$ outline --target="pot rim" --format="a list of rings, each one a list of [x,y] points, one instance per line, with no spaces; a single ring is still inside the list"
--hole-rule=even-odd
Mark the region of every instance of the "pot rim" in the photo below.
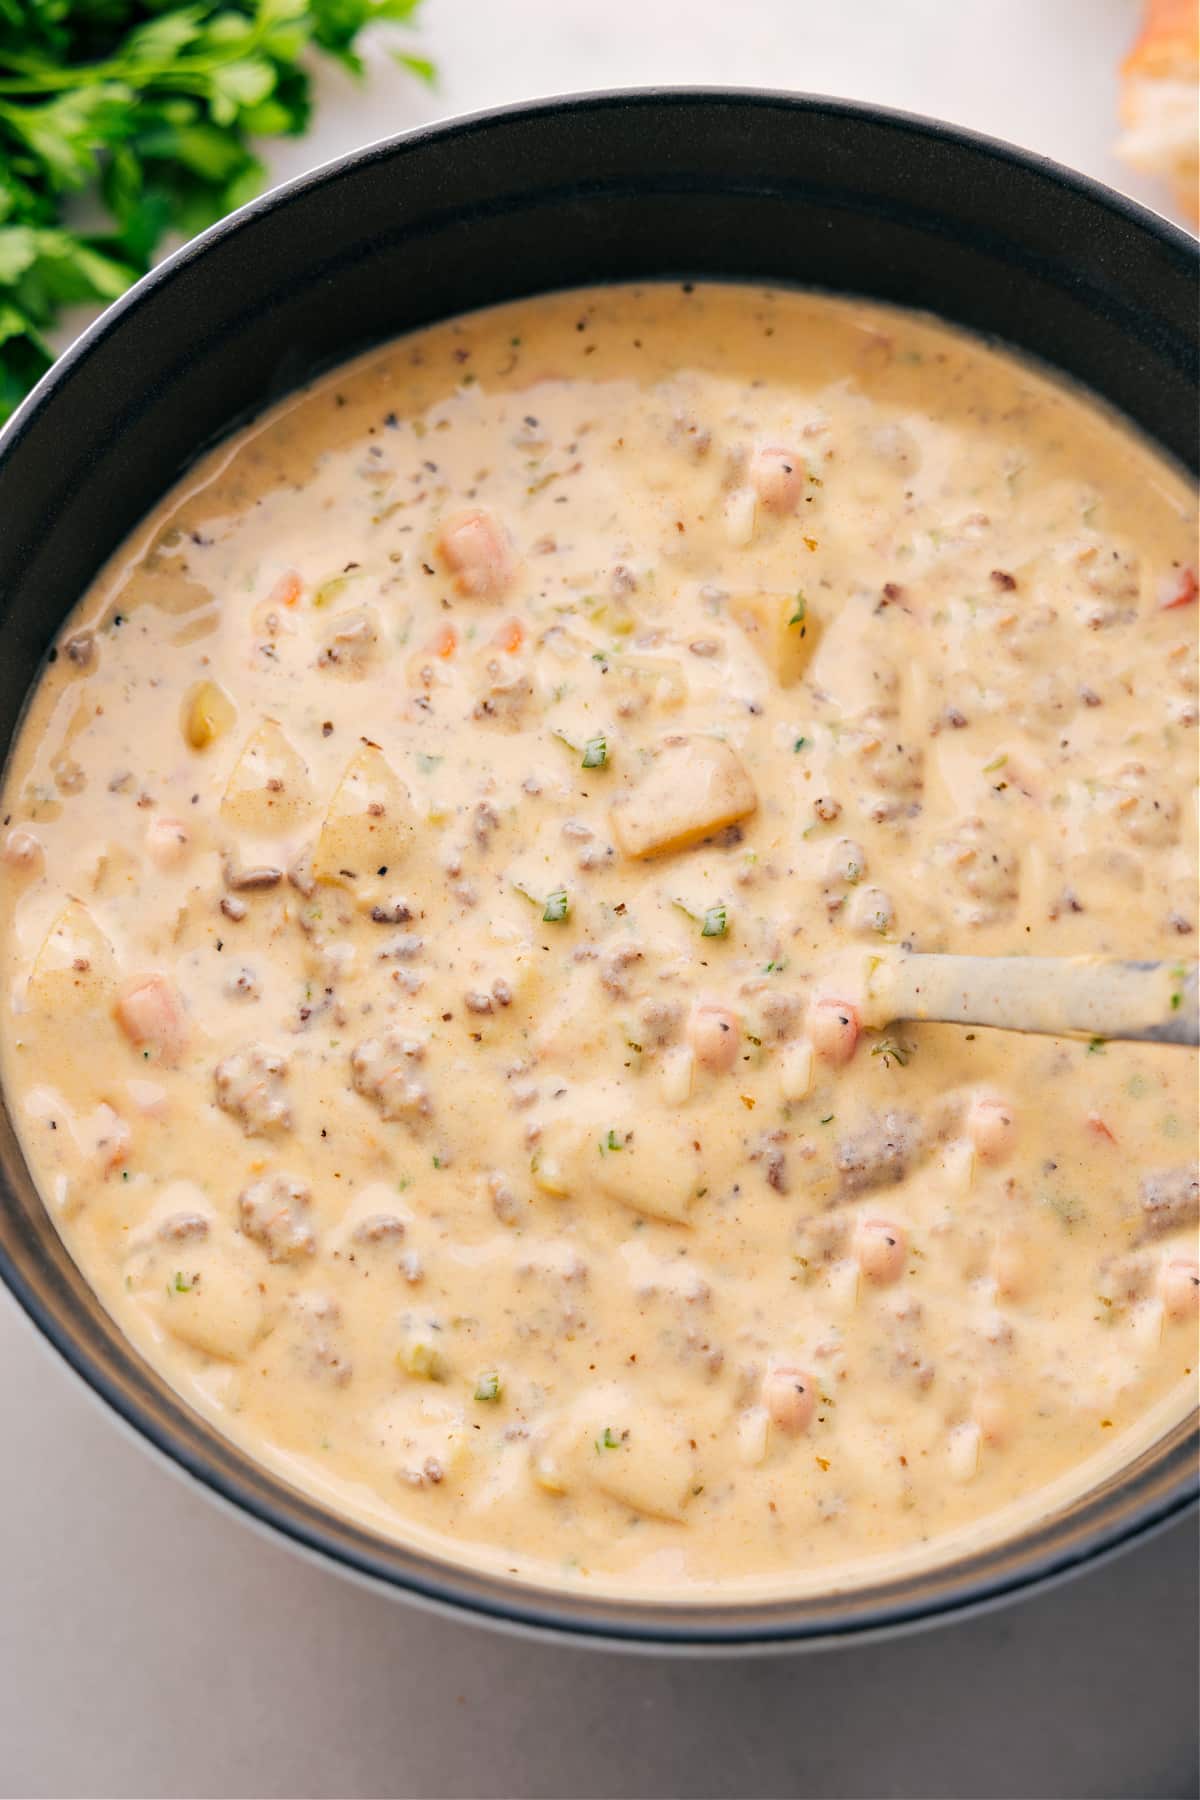
[[[1061,1518],[957,1562],[932,1566],[874,1589],[864,1586],[820,1596],[716,1605],[601,1598],[494,1576],[345,1523],[232,1444],[229,1448],[276,1491],[278,1498],[262,1497],[243,1476],[179,1436],[133,1393],[110,1377],[66,1316],[41,1299],[0,1242],[0,1278],[40,1332],[94,1397],[105,1404],[137,1442],[218,1503],[310,1558],[379,1591],[511,1631],[627,1651],[668,1649],[685,1654],[818,1648],[909,1632],[991,1608],[1110,1558],[1189,1511],[1200,1501],[1195,1454],[1200,1428],[1196,1413],[1148,1470],[1151,1492],[1134,1502],[1132,1468],[1077,1504],[1083,1524]],[[1200,245],[1188,232],[1127,195],[1032,150],[944,121],[871,103],[768,88],[701,85],[579,91],[450,116],[368,143],[273,187],[171,253],[90,324],[45,374],[0,431],[0,462],[13,455],[37,413],[108,336],[200,256],[318,187],[432,142],[489,131],[507,121],[714,102],[747,110],[774,109],[882,124],[917,138],[960,147],[1039,175],[1154,236],[1165,251],[1194,272],[1200,268]],[[191,1414],[186,1400],[172,1393],[172,1406]],[[141,1364],[141,1354],[125,1339],[127,1356]]]

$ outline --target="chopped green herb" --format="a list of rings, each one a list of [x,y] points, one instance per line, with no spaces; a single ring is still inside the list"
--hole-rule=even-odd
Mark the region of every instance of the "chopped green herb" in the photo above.
[[[600,1140],[599,1146],[600,1154],[621,1151],[624,1147],[624,1143],[615,1129],[610,1128],[604,1138]]]
[[[1096,1036],[1091,1039],[1088,1044],[1086,1054],[1091,1055],[1100,1055],[1105,1053],[1106,1041],[1103,1037]]]
[[[828,1114],[821,1117],[819,1122],[823,1125],[827,1124],[833,1121],[836,1115],[832,1114]]]
[[[703,916],[701,935],[707,938],[717,938],[727,935],[728,925],[727,908],[723,902],[706,910]]]
[[[871,1049],[871,1056],[882,1058],[885,1067],[888,1067],[893,1060],[902,1067],[906,1066],[911,1052],[911,1047],[891,1038],[884,1038]]]
[[[597,1454],[605,1449],[614,1449],[620,1447],[620,1438],[615,1434],[610,1426],[606,1426],[602,1435],[594,1441]]]
[[[1075,1196],[1059,1194],[1043,1194],[1040,1202],[1057,1217],[1066,1229],[1070,1228],[1087,1218],[1087,1210]]]
[[[0,17],[0,421],[53,360],[44,335],[66,304],[113,300],[150,266],[165,234],[193,235],[251,197],[263,184],[265,169],[255,153],[257,140],[302,133],[310,121],[318,56],[331,57],[353,74],[364,74],[361,34],[372,25],[411,24],[419,0],[23,0],[3,0]],[[433,73],[427,60],[395,46],[390,55],[422,80]]]
[[[174,1291],[180,1293],[190,1292],[193,1284],[187,1279],[181,1271],[176,1271],[174,1279]]]
[[[798,592],[795,599],[794,610],[788,621],[789,626],[800,626],[799,636],[804,637],[806,633],[806,621],[807,603],[803,592]]]
[[[445,1361],[432,1343],[425,1339],[414,1339],[402,1347],[397,1353],[397,1363],[409,1374],[418,1379],[441,1382],[445,1380],[447,1371]]]
[[[435,1169],[440,1170],[442,1167],[442,1162],[440,1158],[436,1153],[432,1157],[432,1164]]]
[[[809,743],[809,739],[803,735],[796,738],[793,744],[793,752],[798,753],[805,749]]]
[[[563,922],[568,918],[569,910],[569,900],[565,890],[561,889],[551,894],[546,900],[542,917],[544,923],[554,923]]]
[[[983,773],[990,773],[998,770],[1004,766],[1008,760],[1007,753],[1002,753],[983,766]]]
[[[581,765],[585,769],[606,767],[608,757],[608,751],[606,739],[603,735],[597,735],[587,740],[584,746]]]
[[[475,1401],[482,1403],[491,1403],[498,1402],[501,1397],[502,1386],[499,1374],[493,1370],[481,1375],[478,1379],[474,1394]]]
[[[786,969],[787,965],[786,959],[768,962],[764,967],[764,974],[781,973]]]

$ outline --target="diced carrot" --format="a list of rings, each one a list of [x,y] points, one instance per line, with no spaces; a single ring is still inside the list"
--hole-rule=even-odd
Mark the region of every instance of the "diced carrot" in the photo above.
[[[1174,588],[1167,588],[1167,597],[1161,601],[1161,610],[1174,610],[1195,602],[1200,591],[1195,570],[1188,568],[1180,572],[1176,580],[1173,576]]]
[[[1118,1141],[1114,1134],[1100,1115],[1095,1112],[1088,1112],[1086,1120],[1087,1126],[1094,1134],[1105,1139],[1116,1146]]]
[[[433,654],[443,659],[448,659],[454,655],[458,644],[458,632],[452,624],[446,623],[437,630],[430,642],[429,648]]]
[[[521,648],[524,641],[525,631],[521,620],[514,616],[504,621],[496,633],[493,642],[502,650],[510,654],[516,654]]]
[[[294,570],[289,570],[278,579],[267,598],[269,604],[293,607],[297,604],[301,596],[303,584],[300,575]]]

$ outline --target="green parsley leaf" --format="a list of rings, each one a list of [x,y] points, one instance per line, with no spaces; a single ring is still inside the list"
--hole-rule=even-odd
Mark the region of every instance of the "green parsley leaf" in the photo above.
[[[551,894],[546,900],[542,918],[544,923],[556,923],[566,921],[569,915],[570,905],[566,890],[560,889]]]
[[[412,24],[421,0],[83,0],[0,0],[0,421],[9,414],[54,359],[45,337],[65,305],[110,302],[148,269],[165,234],[192,235],[252,197],[262,187],[266,172],[250,145],[258,139],[304,133],[311,115],[315,52],[334,58],[356,76],[365,71],[356,46],[367,27]],[[424,82],[435,73],[427,60],[399,47],[394,59]]]
[[[585,769],[606,767],[608,756],[608,751],[606,739],[603,735],[597,735],[587,740],[584,746],[581,765]]]
[[[723,902],[706,910],[704,914],[701,933],[702,937],[717,938],[727,935],[728,925],[727,908]]]
[[[595,1440],[595,1448],[598,1454],[605,1449],[612,1449],[619,1448],[621,1440],[614,1432],[611,1426],[606,1426],[602,1435]]]

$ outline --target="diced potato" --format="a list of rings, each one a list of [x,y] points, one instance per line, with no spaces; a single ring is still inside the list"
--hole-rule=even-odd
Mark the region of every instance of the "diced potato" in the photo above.
[[[806,1097],[811,1089],[813,1072],[813,1047],[807,1040],[796,1040],[785,1045],[780,1053],[779,1064],[780,1088],[785,1100],[795,1101]]]
[[[660,1096],[666,1105],[681,1106],[690,1098],[693,1086],[695,1058],[690,1046],[677,1046],[664,1053],[661,1063],[660,1082]]]
[[[685,703],[688,691],[683,668],[677,660],[666,657],[623,655],[611,664],[612,674],[608,684],[618,710],[627,717],[651,708],[663,711],[675,710]]]
[[[586,1135],[582,1128],[565,1120],[552,1121],[544,1127],[531,1160],[531,1172],[534,1185],[542,1192],[554,1198],[567,1197],[577,1185],[582,1166],[582,1149]]]
[[[964,1483],[971,1481],[977,1473],[979,1467],[982,1435],[977,1423],[970,1421],[955,1426],[949,1434],[947,1442],[947,1461],[951,1478],[957,1482]]]
[[[755,811],[758,802],[753,783],[735,751],[721,740],[701,735],[669,741],[662,747],[637,788],[612,808],[611,822],[622,853],[630,857],[645,858],[685,849]]]
[[[555,1495],[561,1495],[568,1491],[568,1477],[560,1459],[554,1450],[540,1446],[533,1454],[531,1461],[532,1474],[535,1481],[545,1492]]]
[[[974,1183],[976,1154],[974,1147],[968,1139],[951,1139],[944,1147],[939,1158],[939,1171],[948,1192],[960,1196],[968,1192]]]
[[[753,539],[756,526],[757,498],[752,488],[744,486],[732,491],[725,500],[723,512],[723,525],[727,540],[736,548],[746,547]]]
[[[646,1119],[611,1128],[596,1141],[595,1168],[591,1178],[602,1193],[645,1216],[673,1223],[687,1223],[698,1190],[703,1184],[701,1167],[689,1133],[669,1121]]]
[[[379,879],[381,870],[391,873],[406,855],[412,838],[414,825],[410,795],[378,748],[364,744],[349,763],[332,798],[312,858],[312,872],[317,881],[356,886],[365,892]]]
[[[74,1015],[94,1013],[115,985],[117,971],[114,950],[86,908],[79,901],[70,900],[54,920],[35,958],[27,990],[30,1006],[58,1020]]]
[[[817,622],[805,600],[797,594],[759,593],[735,598],[730,603],[730,613],[750,638],[753,646],[777,681],[785,687],[802,678],[819,638]]]
[[[651,1516],[676,1520],[682,1517],[695,1480],[695,1463],[685,1435],[664,1408],[637,1401],[614,1383],[586,1396],[580,1410],[586,1425],[578,1454],[594,1485],[611,1498]]]
[[[409,1376],[418,1380],[440,1382],[446,1379],[449,1371],[447,1362],[430,1328],[413,1327],[405,1333],[396,1355],[397,1365]]]
[[[170,1271],[158,1317],[172,1336],[206,1354],[228,1360],[238,1360],[248,1354],[265,1326],[265,1306],[254,1272],[243,1259],[220,1247],[193,1248],[185,1242],[178,1250],[178,1271]]]
[[[758,1466],[764,1462],[767,1455],[770,1419],[764,1406],[755,1406],[743,1412],[738,1419],[736,1439],[738,1458],[748,1466]]]
[[[639,1399],[629,1387],[620,1383],[607,1383],[585,1390],[550,1426],[542,1431],[531,1450],[532,1478],[546,1491],[558,1495],[590,1486],[624,1505],[651,1516],[679,1521],[697,1480],[695,1464],[686,1429],[664,1406]]]
[[[138,976],[125,984],[113,1011],[117,1022],[129,1043],[149,1058],[169,1067],[177,1065],[187,1048],[189,1033],[187,1014],[177,988],[173,982],[158,972]]]
[[[222,802],[222,814],[229,825],[252,834],[267,835],[291,830],[305,815],[310,805],[311,795],[305,763],[276,723],[267,720],[248,739],[230,776]]]
[[[181,717],[181,729],[186,742],[194,749],[203,750],[232,727],[236,717],[236,709],[231,699],[219,685],[211,681],[203,681],[192,688],[185,697]]]

